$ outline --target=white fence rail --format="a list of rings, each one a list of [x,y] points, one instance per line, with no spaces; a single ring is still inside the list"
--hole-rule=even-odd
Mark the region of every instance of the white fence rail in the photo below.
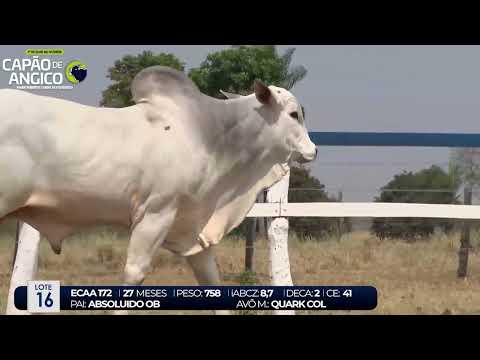
[[[427,204],[413,203],[362,203],[358,202],[350,203],[330,203],[326,202],[306,203],[282,203],[256,203],[247,216],[248,217],[324,217],[328,218],[343,217],[378,218],[432,218],[465,219],[480,220],[480,205],[474,205]]]

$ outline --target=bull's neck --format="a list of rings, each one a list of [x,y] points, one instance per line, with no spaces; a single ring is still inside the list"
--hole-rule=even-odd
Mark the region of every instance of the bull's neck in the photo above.
[[[250,169],[255,169],[259,175],[267,171],[276,163],[281,162],[275,150],[270,146],[271,136],[269,136],[269,128],[266,120],[262,118],[258,111],[260,105],[254,96],[247,96],[236,99],[228,100],[216,100],[211,104],[217,108],[211,113],[213,117],[209,120],[214,122],[218,131],[212,143],[215,155],[216,171],[220,170],[217,174],[220,178],[224,176],[230,177],[233,176],[243,177],[247,174],[251,174]]]

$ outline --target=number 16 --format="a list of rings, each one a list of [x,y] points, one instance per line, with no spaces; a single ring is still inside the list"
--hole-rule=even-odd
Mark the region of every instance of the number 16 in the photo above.
[[[53,300],[51,298],[51,292],[48,292],[47,296],[44,302],[46,307],[52,307],[53,303]],[[42,307],[42,292],[37,292],[37,294],[39,298],[39,307]]]

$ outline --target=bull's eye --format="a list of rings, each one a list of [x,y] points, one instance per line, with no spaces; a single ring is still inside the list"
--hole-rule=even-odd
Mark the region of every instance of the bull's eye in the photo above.
[[[298,112],[295,111],[295,112],[290,113],[290,116],[293,118],[298,120]]]

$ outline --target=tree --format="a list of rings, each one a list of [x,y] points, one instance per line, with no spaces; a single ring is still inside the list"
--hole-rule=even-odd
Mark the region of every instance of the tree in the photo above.
[[[414,173],[405,171],[400,174],[395,175],[394,178],[383,187],[379,197],[374,198],[376,202],[415,203],[438,204],[454,204],[458,203],[458,199],[456,195],[459,185],[459,181],[454,181],[450,175],[439,167],[434,165],[429,168],[418,171]],[[374,234],[380,238],[395,238],[404,239],[410,241],[421,238],[425,238],[432,234],[437,226],[447,233],[452,229],[454,224],[453,220],[447,219],[426,219],[404,218],[375,218],[370,229]],[[426,190],[424,191],[407,191],[409,190]]]
[[[295,50],[292,48],[287,50],[283,55],[279,55],[275,46],[271,45],[263,45],[261,46],[237,46],[227,49],[209,54],[199,67],[191,70],[189,75],[203,93],[218,98],[223,98],[219,90],[245,95],[253,93],[253,84],[255,79],[259,79],[270,85],[278,86],[290,89],[307,75],[307,70],[302,66],[291,67],[291,64]]]
[[[301,65],[291,66],[292,58],[293,60],[293,55],[296,49],[290,47],[281,57],[283,74],[282,75],[282,81],[279,86],[284,88],[289,89],[293,88],[295,84],[305,78],[307,71],[305,67]]]
[[[132,81],[136,74],[146,67],[158,65],[168,66],[184,72],[185,64],[178,59],[174,54],[164,53],[155,54],[150,51],[144,51],[136,56],[130,55],[125,56],[120,60],[115,61],[114,66],[109,68],[107,77],[114,82],[106,90],[102,92],[102,99],[100,103],[101,106],[120,108],[133,105],[130,87]]]
[[[293,190],[289,190],[288,199],[289,202],[335,202],[336,199],[329,197],[325,190],[325,186],[315,177],[311,175],[309,169],[302,167],[291,167],[289,187]],[[289,221],[290,230],[302,237],[316,235],[313,237],[317,239],[331,235],[337,230],[338,220],[330,218],[308,217],[291,217]],[[348,219],[344,224],[346,231],[350,225]]]

